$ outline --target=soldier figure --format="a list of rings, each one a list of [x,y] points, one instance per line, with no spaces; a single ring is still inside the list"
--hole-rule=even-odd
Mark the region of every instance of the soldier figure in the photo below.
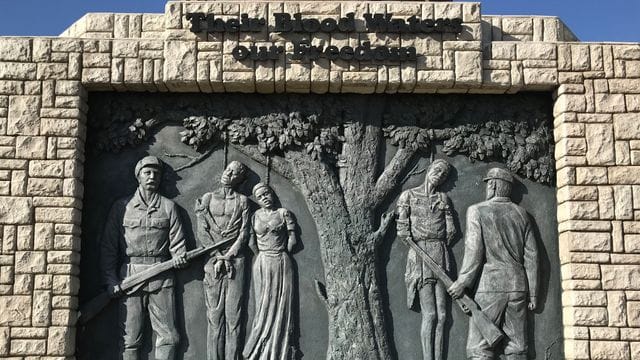
[[[466,289],[472,289],[478,279],[477,291],[474,298],[483,311],[505,334],[504,354],[507,360],[525,360],[527,356],[526,319],[526,309],[535,310],[537,303],[536,297],[538,273],[538,261],[537,246],[532,224],[526,211],[510,200],[513,177],[508,171],[498,168],[492,168],[484,179],[487,183],[486,201],[469,207],[467,214],[467,228],[465,236],[465,254],[459,277],[448,289],[453,298],[460,298]],[[495,351],[483,338],[474,324],[470,322],[467,344],[467,359],[496,359]]]
[[[445,194],[437,190],[438,186],[442,184],[448,176],[449,165],[445,160],[439,159],[433,162],[427,172],[424,184],[418,187],[406,191],[401,194],[397,204],[397,235],[403,237],[410,237],[409,241],[413,241],[429,255],[436,264],[440,265],[446,272],[448,269],[448,253],[447,246],[455,235],[455,228],[450,201]],[[429,268],[419,257],[414,250],[409,249],[405,277],[407,288],[407,299],[409,308],[413,308],[416,296],[419,298],[422,315],[421,337],[422,341],[423,359],[428,360],[438,360],[443,359],[444,324],[446,317],[446,292],[444,287]]]
[[[111,295],[116,298],[123,292],[119,285],[123,278],[142,271],[160,262],[172,259],[176,268],[181,268],[187,266],[185,241],[176,204],[157,193],[161,176],[162,164],[159,159],[153,156],[147,156],[140,160],[135,167],[135,175],[139,184],[138,188],[132,196],[116,201],[110,211],[101,245],[101,259],[104,280]],[[175,312],[173,282],[175,277],[171,270],[158,276],[141,287],[121,298],[119,306],[120,327],[123,336],[120,343],[123,360],[137,360],[138,350],[143,341],[144,318],[148,316],[153,330],[156,334],[155,358],[161,360],[170,360],[174,358],[179,339],[175,324]]]
[[[208,322],[207,345],[207,360],[235,360],[241,357],[241,349],[239,343],[241,331],[241,315],[244,302],[245,250],[248,243],[250,226],[248,198],[236,192],[234,188],[245,180],[247,168],[238,161],[232,161],[223,172],[220,180],[222,187],[210,193],[206,193],[196,201],[197,227],[197,235],[201,243],[206,246],[229,239],[233,240],[231,244],[215,250],[206,261],[204,283]]]

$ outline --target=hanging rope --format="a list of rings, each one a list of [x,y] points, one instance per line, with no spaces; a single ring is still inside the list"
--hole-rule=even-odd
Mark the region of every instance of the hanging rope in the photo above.
[[[227,131],[225,131],[224,136],[224,165],[223,169],[227,169],[226,168],[228,164],[228,135]]]
[[[271,156],[268,152],[267,156],[266,173],[266,184],[269,185],[270,183],[271,164]]]

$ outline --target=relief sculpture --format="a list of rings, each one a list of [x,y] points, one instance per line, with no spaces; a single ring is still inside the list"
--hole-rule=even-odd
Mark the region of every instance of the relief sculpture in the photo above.
[[[465,234],[465,251],[463,263],[458,279],[447,290],[456,299],[461,297],[466,289],[473,289],[477,282],[477,288],[474,298],[487,316],[505,333],[504,346],[505,358],[509,360],[527,360],[527,310],[534,311],[537,305],[538,263],[538,251],[532,223],[526,211],[521,207],[513,203],[510,198],[513,180],[513,176],[506,170],[499,168],[492,168],[484,179],[487,183],[486,190],[486,201],[472,206],[467,210],[467,228]],[[475,324],[470,324],[467,342],[467,358],[472,359],[496,359],[496,348],[486,341]]]
[[[179,340],[179,335],[176,329],[176,314],[173,284],[174,276],[173,271],[167,271],[123,294],[120,285],[123,279],[143,272],[164,261],[172,259],[174,267],[181,268],[187,266],[185,242],[181,221],[174,202],[164,197],[157,192],[161,177],[162,165],[159,159],[153,156],[147,156],[140,160],[135,167],[135,173],[139,186],[132,196],[116,201],[111,209],[105,228],[101,246],[103,277],[109,292],[114,297],[122,296],[119,303],[120,351],[123,360],[138,360],[138,351],[144,341],[143,332],[146,318],[150,319],[151,327],[156,334],[155,349],[155,358],[161,360],[173,360]]]
[[[397,204],[397,235],[416,243],[432,258],[435,263],[445,271],[449,271],[448,245],[455,235],[455,226],[452,213],[452,206],[447,196],[438,190],[438,186],[445,181],[449,171],[449,165],[445,160],[437,159],[429,166],[423,186],[405,191],[401,194]],[[407,289],[407,306],[413,309],[415,300],[419,300],[422,317],[421,338],[422,342],[423,360],[443,360],[444,325],[446,318],[446,290],[443,285],[414,250],[409,249],[405,277]]]
[[[235,188],[245,180],[247,169],[241,162],[233,161],[223,171],[220,181],[222,187],[204,195],[196,201],[197,227],[197,236],[202,244],[212,244],[230,241],[231,244],[215,250],[207,258],[204,268],[204,282],[203,282],[208,323],[207,330],[207,360],[234,360],[239,358],[241,350],[240,339],[242,328],[241,318],[244,308],[245,249],[248,243],[250,226],[249,203],[247,197],[237,192]]]
[[[293,300],[295,290],[293,280],[293,266],[290,254],[296,244],[295,221],[291,213],[286,208],[277,208],[273,191],[269,186],[263,183],[258,183],[253,190],[253,194],[260,207],[253,215],[251,240],[250,247],[256,255],[253,264],[253,281],[256,311],[243,354],[245,359],[285,360],[294,359],[296,352],[294,335]]]
[[[102,263],[112,297],[122,296],[122,352],[132,359],[148,335],[139,329],[147,313],[157,340],[153,348],[157,359],[172,359],[179,340],[190,340],[182,358],[215,360],[299,358],[301,354],[314,359],[402,359],[421,354],[424,360],[462,359],[464,338],[447,336],[468,331],[467,354],[469,359],[492,359],[504,353],[511,360],[545,356],[538,350],[556,343],[533,322],[527,323],[527,314],[549,298],[549,276],[538,299],[538,255],[533,223],[524,209],[536,209],[538,193],[523,200],[521,188],[511,200],[514,173],[540,189],[555,179],[550,114],[544,110],[547,97],[517,95],[497,104],[478,96],[390,97],[371,95],[253,97],[248,103],[245,95],[225,94],[213,102],[210,97],[191,95],[135,95],[139,100],[119,96],[95,98],[92,141],[98,151],[118,151],[145,144],[148,154],[164,154],[173,167],[176,182],[172,199],[187,213],[184,237],[173,202],[157,194],[161,161],[144,158],[135,170],[140,187],[132,197],[116,202],[105,232]],[[205,256],[204,267],[193,267],[177,277],[176,287],[182,290],[184,324],[176,324],[171,271],[166,271],[134,288],[120,286],[139,269],[174,259],[175,267],[185,267],[195,251]],[[250,171],[244,163],[259,167],[251,171],[274,176],[253,188],[253,198],[260,207],[252,214],[250,200],[240,187]],[[491,165],[487,162],[501,162],[505,169],[494,168],[486,175],[487,199],[484,203],[476,185]],[[454,209],[467,217],[465,233],[456,234]],[[298,234],[308,248],[292,256]],[[144,253],[133,253],[138,242],[153,240]],[[185,236],[201,246],[186,253]],[[211,176],[220,177],[220,186],[209,191]],[[220,174],[219,164],[229,158],[243,161],[231,161]],[[278,191],[286,205],[282,208],[270,183]],[[104,113],[116,120],[99,122]],[[146,141],[157,131],[159,142]],[[424,175],[416,177],[434,156]],[[545,310],[544,320],[557,317]],[[407,244],[408,248],[393,242],[394,237]],[[453,244],[453,239],[459,235],[466,240]],[[420,316],[406,309],[420,309]]]

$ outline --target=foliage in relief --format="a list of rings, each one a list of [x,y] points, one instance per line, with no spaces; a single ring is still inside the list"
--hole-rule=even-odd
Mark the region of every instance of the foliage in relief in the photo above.
[[[92,120],[100,135],[95,137],[95,148],[100,151],[116,152],[145,142],[155,127],[163,123],[181,124],[185,129],[180,133],[182,142],[201,152],[225,141],[235,145],[254,144],[262,154],[279,155],[286,151],[304,151],[315,160],[335,163],[338,159],[344,139],[342,135],[345,125],[352,121],[355,111],[361,111],[350,104],[349,97],[306,97],[287,95],[270,102],[261,98],[252,108],[245,106],[247,98],[233,98],[229,101],[199,104],[195,100],[181,99],[171,111],[162,110],[170,106],[170,102],[160,101],[155,105],[149,104],[142,110],[134,110],[135,104],[125,99],[110,100],[111,120]],[[495,99],[496,104],[489,104],[486,96],[451,96],[407,96],[389,97],[382,116],[382,130],[384,136],[392,146],[411,149],[428,154],[436,148],[450,156],[465,155],[472,161],[495,161],[504,163],[512,172],[538,182],[550,184],[554,182],[553,141],[549,110],[544,108],[545,100],[514,96],[509,99],[509,106],[499,106],[501,99],[507,99],[506,95]]]

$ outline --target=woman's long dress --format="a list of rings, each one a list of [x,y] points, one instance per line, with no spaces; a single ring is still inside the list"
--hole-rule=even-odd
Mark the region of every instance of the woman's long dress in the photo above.
[[[296,353],[293,341],[293,331],[294,327],[292,307],[293,297],[293,276],[292,261],[287,251],[287,244],[290,230],[295,229],[295,224],[288,210],[281,208],[274,211],[259,208],[253,216],[252,229],[255,234],[252,240],[256,242],[258,252],[253,267],[253,278],[255,294],[255,313],[251,330],[244,349],[243,356],[247,359],[284,360],[293,359]]]

